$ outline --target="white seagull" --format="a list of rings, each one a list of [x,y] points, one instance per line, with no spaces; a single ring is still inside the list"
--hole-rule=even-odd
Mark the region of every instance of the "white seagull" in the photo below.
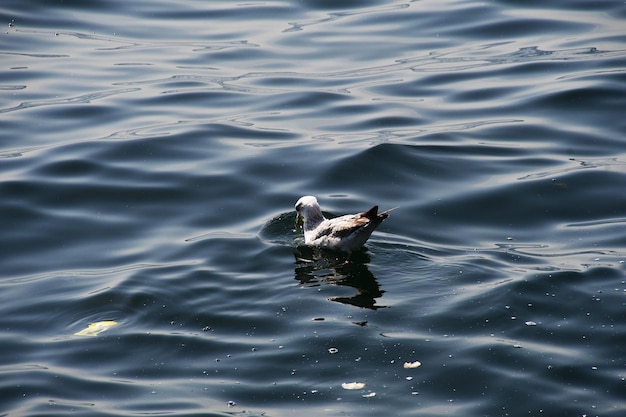
[[[389,210],[378,214],[378,206],[372,207],[369,211],[350,215],[346,215],[330,219],[325,219],[317,200],[314,196],[302,196],[295,205],[296,213],[296,231],[303,222],[305,244],[320,248],[350,252],[359,249],[368,239],[372,233],[381,222],[388,217]]]

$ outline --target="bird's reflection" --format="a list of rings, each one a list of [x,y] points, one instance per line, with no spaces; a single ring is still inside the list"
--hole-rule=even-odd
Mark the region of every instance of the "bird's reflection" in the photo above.
[[[365,250],[353,252],[349,255],[341,253],[321,250],[305,246],[300,246],[294,251],[295,261],[295,278],[303,285],[310,285],[322,283],[356,288],[356,294],[349,297],[331,297],[329,300],[364,308],[376,309],[384,306],[376,306],[376,299],[381,297],[383,293],[376,279],[366,266],[371,259]]]

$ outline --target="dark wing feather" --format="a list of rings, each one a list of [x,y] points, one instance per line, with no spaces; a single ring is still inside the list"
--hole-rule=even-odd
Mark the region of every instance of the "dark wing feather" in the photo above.
[[[336,219],[339,220],[344,218],[342,217],[350,217],[351,226],[347,227],[344,223],[340,222],[334,223],[332,218],[330,221],[330,227],[323,229],[316,235],[316,239],[328,235],[339,238],[343,238],[350,235],[364,230],[373,223],[375,228],[383,220],[388,217],[387,213],[378,214],[378,206],[374,206],[369,211],[356,214],[352,216],[343,216]]]

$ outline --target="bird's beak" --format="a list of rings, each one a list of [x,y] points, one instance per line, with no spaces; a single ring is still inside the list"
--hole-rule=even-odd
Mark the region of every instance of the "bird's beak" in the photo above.
[[[295,229],[297,232],[299,228],[303,223],[303,216],[302,216],[298,213],[297,212],[295,223]]]

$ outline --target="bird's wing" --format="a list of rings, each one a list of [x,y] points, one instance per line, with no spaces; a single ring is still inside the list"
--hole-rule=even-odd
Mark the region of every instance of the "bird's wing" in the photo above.
[[[363,213],[359,213],[359,214],[343,216],[327,220],[324,228],[320,228],[319,232],[316,235],[316,239],[325,236],[329,236],[327,237],[342,239],[368,226],[372,221]]]

